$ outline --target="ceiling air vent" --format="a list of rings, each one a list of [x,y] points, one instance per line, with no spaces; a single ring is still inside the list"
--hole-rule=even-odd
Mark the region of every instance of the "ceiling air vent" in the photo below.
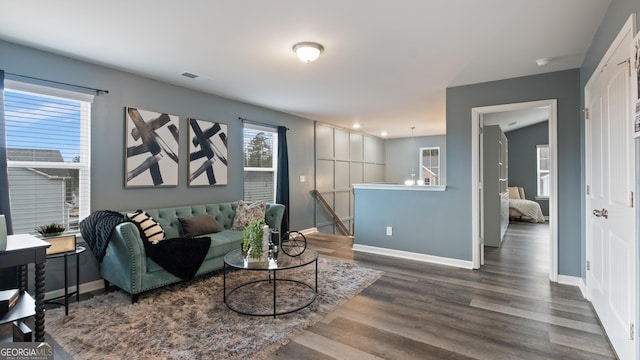
[[[194,79],[200,76],[189,72],[184,72],[180,74],[183,76],[191,79]]]

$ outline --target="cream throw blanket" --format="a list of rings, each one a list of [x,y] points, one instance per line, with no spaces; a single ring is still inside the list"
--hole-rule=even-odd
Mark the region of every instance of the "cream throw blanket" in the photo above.
[[[535,201],[518,199],[509,199],[509,207],[519,212],[524,216],[530,217],[533,221],[538,222],[545,222],[545,219],[539,204]]]

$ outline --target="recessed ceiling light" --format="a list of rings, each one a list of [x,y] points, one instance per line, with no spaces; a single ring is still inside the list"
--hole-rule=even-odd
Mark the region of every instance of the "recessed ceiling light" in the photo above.
[[[541,58],[536,60],[536,64],[540,67],[544,66],[550,63],[553,59],[551,58]]]
[[[360,124],[358,123],[354,123],[353,126],[353,128],[357,129],[360,128]]]
[[[388,134],[388,132],[386,131],[382,131],[381,134],[381,136],[386,137]]]

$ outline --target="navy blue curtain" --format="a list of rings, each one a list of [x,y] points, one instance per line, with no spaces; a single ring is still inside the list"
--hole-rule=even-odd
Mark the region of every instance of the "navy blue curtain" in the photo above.
[[[278,135],[278,163],[276,193],[276,203],[285,205],[285,211],[280,231],[281,235],[290,230],[289,227],[289,207],[290,203],[289,192],[289,172],[288,155],[286,135],[287,128],[279,125],[277,129]]]
[[[4,103],[4,71],[0,69],[0,214],[4,214],[5,216],[8,234],[13,234],[11,218],[8,175],[7,164],[6,130]]]

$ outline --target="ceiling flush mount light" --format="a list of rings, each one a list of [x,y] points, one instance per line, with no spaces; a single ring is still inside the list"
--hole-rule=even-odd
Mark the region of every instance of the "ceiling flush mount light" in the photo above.
[[[550,63],[553,59],[551,58],[541,58],[536,60],[536,64],[540,67],[544,66]]]
[[[304,62],[312,62],[318,59],[321,53],[325,49],[322,45],[312,42],[302,42],[294,45],[292,49],[297,55],[300,60]]]
[[[354,123],[353,126],[354,129],[356,129],[360,128],[360,124],[358,123]]]

